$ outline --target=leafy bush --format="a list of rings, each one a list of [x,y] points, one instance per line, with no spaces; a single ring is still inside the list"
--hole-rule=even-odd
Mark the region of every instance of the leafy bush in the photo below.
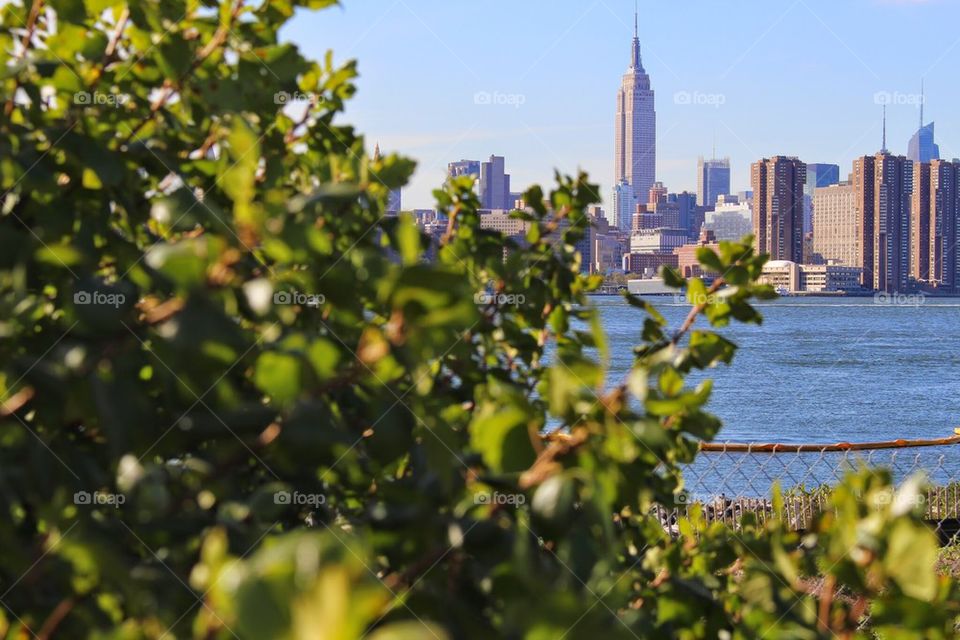
[[[695,458],[698,440],[714,438],[721,424],[704,410],[711,384],[687,388],[685,374],[731,361],[735,346],[716,332],[695,328],[695,320],[761,322],[749,300],[772,293],[756,283],[764,261],[746,241],[699,252],[703,266],[724,276],[710,285],[665,274],[693,303],[687,320],[673,331],[651,305],[634,297],[641,339],[628,379],[607,383],[605,336],[587,296],[600,279],[582,275],[575,245],[590,224],[583,210],[598,197],[586,176],[560,176],[548,195],[535,186],[525,194],[526,243],[481,228],[477,201],[467,181],[453,181],[435,195],[450,223],[434,263],[423,262],[426,241],[409,216],[384,216],[387,193],[405,183],[415,165],[395,155],[372,159],[362,137],[336,118],[354,91],[355,64],[309,61],[276,34],[297,8],[325,7],[331,0],[189,1],[40,0],[3,5],[0,147],[0,506],[0,635],[13,638],[416,638],[847,637],[862,633],[865,622],[888,637],[950,636],[958,613],[955,584],[935,575],[936,545],[906,493],[891,501],[889,477],[864,472],[849,479],[813,532],[801,539],[775,522],[734,531],[696,516],[680,523],[681,539],[673,540],[650,510],[684,495],[679,465]],[[288,96],[310,96],[306,109],[288,109]]]

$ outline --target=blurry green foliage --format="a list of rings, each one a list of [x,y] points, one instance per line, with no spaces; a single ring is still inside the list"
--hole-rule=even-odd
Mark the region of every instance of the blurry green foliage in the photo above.
[[[308,60],[277,34],[295,10],[324,8],[331,0],[48,0],[0,6],[0,400],[0,636],[11,638],[453,638],[790,638],[951,636],[957,615],[956,586],[933,572],[937,546],[906,492],[894,500],[884,474],[855,474],[833,496],[835,508],[802,538],[775,523],[732,530],[695,516],[677,524],[683,536],[675,541],[649,512],[655,503],[672,505],[684,494],[680,469],[721,426],[704,408],[711,386],[686,387],[685,374],[732,361],[735,345],[695,323],[761,322],[750,301],[773,293],[756,282],[764,261],[746,241],[699,253],[704,267],[723,276],[711,285],[665,273],[693,302],[688,324],[671,329],[648,302],[629,297],[639,316],[635,366],[626,380],[607,382],[605,337],[587,297],[601,279],[583,275],[576,245],[589,224],[584,208],[598,199],[586,176],[558,176],[549,194],[534,186],[524,195],[529,232],[523,245],[482,227],[470,180],[455,180],[436,193],[438,210],[451,221],[434,262],[423,261],[427,242],[407,215],[385,216],[387,194],[410,178],[414,164],[394,155],[372,159],[363,138],[337,117],[354,91],[356,64]]]

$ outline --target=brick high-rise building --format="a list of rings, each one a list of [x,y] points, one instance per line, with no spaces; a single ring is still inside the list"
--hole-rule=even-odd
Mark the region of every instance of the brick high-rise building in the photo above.
[[[768,253],[772,260],[785,260],[803,263],[803,233],[804,187],[806,180],[806,164],[794,157],[776,156],[769,159],[765,158],[751,165],[751,180],[754,196],[752,217],[753,221],[754,245],[760,253]]]
[[[863,287],[886,292],[906,291],[909,273],[910,203],[913,179],[912,163],[905,156],[894,156],[884,150],[872,156],[864,156],[855,160],[852,177],[858,218],[862,223],[860,238],[864,271],[862,282]]]
[[[667,201],[668,189],[664,186],[662,182],[655,182],[648,192],[647,205],[654,206],[660,203],[664,203]]]
[[[960,285],[960,267],[957,248],[957,225],[960,214],[960,161],[950,162],[936,159],[929,162],[913,163],[913,188],[911,208],[911,219],[910,276],[921,284],[947,291],[956,291]]]
[[[931,272],[936,273],[936,269],[931,269],[931,244],[936,245],[936,240],[931,237],[931,227],[937,227],[933,220],[935,214],[931,207],[931,163],[915,161],[913,177],[913,191],[911,200],[910,277],[920,283],[931,283]]]

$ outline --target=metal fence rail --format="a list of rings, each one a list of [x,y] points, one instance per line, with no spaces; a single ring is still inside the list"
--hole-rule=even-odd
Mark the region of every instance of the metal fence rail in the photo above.
[[[960,446],[960,430],[956,436],[926,440],[899,440],[883,442],[823,444],[778,444],[704,443],[696,461],[684,468],[687,505],[672,509],[658,507],[657,512],[663,525],[672,533],[678,533],[677,520],[686,515],[693,504],[700,505],[707,522],[720,521],[737,528],[744,513],[752,513],[760,523],[775,516],[771,497],[774,484],[778,484],[784,497],[784,512],[779,514],[793,529],[804,530],[810,527],[816,515],[828,506],[830,490],[850,471],[863,467],[884,467],[890,470],[897,485],[916,473],[923,473],[929,483],[925,498],[926,519],[937,529],[943,540],[952,540],[960,529]]]

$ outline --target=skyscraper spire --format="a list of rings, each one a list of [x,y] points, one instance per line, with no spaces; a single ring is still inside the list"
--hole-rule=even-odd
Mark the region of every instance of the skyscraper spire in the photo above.
[[[642,65],[638,32],[638,10],[635,2],[635,9],[634,32],[632,43],[631,61],[630,68],[637,71],[644,72]]]
[[[886,140],[886,106],[884,103],[883,108],[883,115],[882,142],[881,153],[887,153]]]

